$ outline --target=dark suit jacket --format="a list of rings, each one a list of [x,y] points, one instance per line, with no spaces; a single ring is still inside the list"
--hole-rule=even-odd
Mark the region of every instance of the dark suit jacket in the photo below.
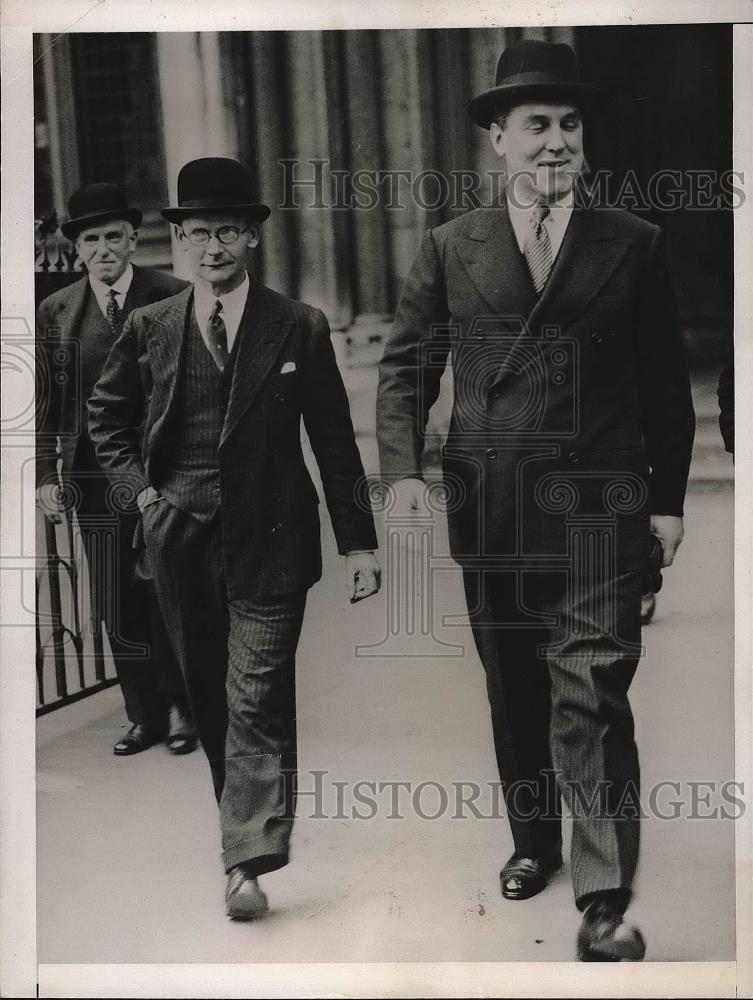
[[[71,474],[79,438],[86,427],[86,399],[80,389],[80,363],[78,346],[89,280],[86,274],[78,281],[52,294],[41,302],[37,312],[36,335],[40,401],[37,407],[37,484],[55,481],[57,466],[56,443],[59,436],[62,452],[62,472],[64,479]],[[133,309],[167,298],[185,288],[187,283],[155,269],[133,265],[133,279],[125,300],[123,310],[124,318]]]
[[[377,415],[382,472],[389,479],[421,475],[422,432],[449,356],[453,365],[454,405],[443,461],[451,496],[449,516],[452,549],[457,558],[501,552],[535,556],[565,553],[567,547],[566,518],[583,515],[610,516],[620,520],[622,553],[634,557],[646,542],[648,513],[681,515],[692,447],[694,420],[686,362],[658,228],[617,209],[575,208],[547,285],[537,298],[505,208],[475,210],[426,234],[407,281],[381,365]]]
[[[726,451],[734,455],[735,445],[734,440],[735,436],[734,417],[735,408],[734,403],[734,358],[733,349],[730,344],[725,362],[720,372],[718,381],[717,392],[719,404],[719,425]]]
[[[339,552],[376,549],[373,518],[368,505],[355,499],[363,469],[352,426],[347,397],[333,351],[327,321],[321,311],[278,294],[251,278],[250,296],[238,337],[228,404],[219,449],[222,528],[229,599],[295,592],[309,587],[322,575],[317,493],[303,459],[299,426],[303,418],[320,471]],[[100,464],[113,478],[128,481],[138,490],[151,483],[157,490],[171,464],[172,429],[181,412],[175,389],[192,307],[192,288],[172,298],[132,313],[112,351],[89,404],[89,427]],[[137,431],[145,415],[143,435]]]

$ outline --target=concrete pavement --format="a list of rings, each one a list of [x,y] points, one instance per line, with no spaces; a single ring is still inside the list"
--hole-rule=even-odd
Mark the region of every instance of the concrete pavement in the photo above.
[[[465,628],[443,627],[436,638],[465,648],[466,656],[445,658],[437,645],[428,657],[354,657],[354,648],[385,638],[385,594],[352,608],[344,598],[340,564],[325,517],[325,579],[311,594],[298,658],[298,687],[301,789],[311,790],[314,771],[322,771],[327,818],[315,818],[310,795],[300,799],[291,866],[264,879],[273,907],[268,919],[253,925],[234,924],[224,916],[217,821],[207,765],[201,753],[175,759],[161,746],[133,758],[115,758],[111,748],[124,718],[116,688],[38,720],[38,958],[40,962],[570,961],[578,923],[566,866],[542,895],[524,902],[507,902],[499,896],[497,876],[512,847],[504,819],[452,818],[451,808],[432,821],[405,807],[403,819],[390,819],[390,799],[380,798],[376,817],[358,819],[352,793],[356,781],[427,781],[452,790],[459,781],[495,782],[496,774],[482,671]],[[679,793],[659,797],[666,814],[673,796],[690,808],[693,782],[715,782],[710,805],[719,807],[719,785],[733,779],[732,494],[728,482],[696,484],[688,499],[685,544],[660,596],[656,619],[644,635],[647,653],[639,668],[632,694],[645,791],[663,781],[679,782]],[[633,913],[647,935],[649,961],[730,960],[734,957],[734,824],[730,819],[653,819],[644,821],[642,858]],[[462,611],[460,577],[448,572],[436,594],[438,616]],[[437,789],[427,785],[419,804],[424,815],[440,811]],[[336,782],[344,783],[342,808],[337,812]]]

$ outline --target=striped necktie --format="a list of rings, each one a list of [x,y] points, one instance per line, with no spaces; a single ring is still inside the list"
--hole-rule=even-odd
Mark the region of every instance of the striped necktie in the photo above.
[[[550,209],[547,204],[539,202],[535,206],[530,219],[530,228],[524,244],[523,251],[536,292],[540,294],[549,276],[553,261],[551,244],[549,234],[543,221],[550,214]]]
[[[119,321],[121,311],[118,304],[116,296],[117,294],[115,290],[111,288],[108,293],[108,297],[106,311],[106,318],[111,330],[114,335],[118,335],[119,331]]]
[[[209,319],[207,330],[207,345],[212,356],[221,372],[224,368],[229,358],[227,332],[222,315],[222,303],[218,298]]]

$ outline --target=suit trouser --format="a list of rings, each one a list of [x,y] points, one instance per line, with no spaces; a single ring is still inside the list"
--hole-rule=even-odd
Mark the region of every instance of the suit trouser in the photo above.
[[[293,819],[296,758],[295,655],[304,613],[306,593],[228,601],[219,511],[209,523],[195,518],[162,500],[147,507],[143,514],[144,533],[154,572],[161,607],[184,674],[195,721],[209,762],[219,807],[225,870],[243,862],[251,874],[259,875],[287,865]]]
[[[552,575],[532,574],[521,591],[510,573],[465,571],[464,576],[470,618],[476,644],[485,669],[497,760],[516,852],[526,856],[542,855],[560,840],[558,789],[564,795],[573,818],[571,854],[572,876],[576,902],[582,908],[591,892],[607,892],[622,909],[629,903],[639,848],[639,766],[628,692],[639,659],[641,573],[636,571],[574,589]]]
[[[76,493],[75,506],[89,571],[93,629],[101,630],[103,623],[107,631],[128,718],[131,723],[161,729],[167,726],[170,706],[176,705],[188,713],[188,701],[182,676],[160,614],[153,582],[150,578],[148,565],[133,547],[132,542],[139,515],[137,511],[120,510],[117,495],[99,469],[91,449],[86,444],[78,451],[75,471],[70,480]]]

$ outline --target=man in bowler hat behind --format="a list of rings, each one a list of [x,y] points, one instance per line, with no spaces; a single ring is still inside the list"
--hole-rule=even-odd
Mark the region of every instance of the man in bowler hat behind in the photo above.
[[[96,460],[86,423],[86,402],[130,310],[173,296],[187,284],[163,272],[131,263],[143,213],[129,204],[123,190],[113,183],[89,183],[72,194],[68,204],[70,218],[60,229],[74,244],[87,272],[81,279],[42,300],[37,313],[37,348],[42,399],[37,409],[36,471],[38,503],[48,521],[60,523],[67,502],[74,505],[88,561],[93,625],[98,630],[105,623],[131,729],[114,745],[114,754],[124,756],[141,752],[167,736],[170,751],[180,755],[196,748],[196,735],[189,711],[185,687],[158,610],[144,549],[139,545],[140,521],[131,484],[125,481],[121,492],[110,490]],[[62,495],[58,469],[58,441],[62,455]],[[113,550],[107,541],[114,525],[117,534]]]
[[[171,299],[133,314],[114,348],[90,401],[90,430],[100,461],[112,476],[137,478],[146,544],[154,564],[161,605],[180,659],[220,808],[227,915],[248,920],[264,914],[268,904],[257,877],[288,864],[296,752],[295,659],[308,589],[321,575],[318,497],[303,459],[299,429],[303,417],[320,473],[351,600],[367,597],[379,588],[373,515],[355,500],[363,472],[343,384],[334,356],[327,321],[321,311],[272,291],[247,273],[247,254],[257,243],[270,208],[254,201],[251,174],[238,162],[224,158],[204,158],[185,164],[178,176],[178,206],[165,209],[194,273],[194,286]]]
[[[448,513],[452,553],[463,568],[470,623],[486,675],[497,758],[515,850],[499,875],[503,897],[522,901],[543,890],[562,861],[557,774],[573,813],[571,864],[576,905],[583,914],[576,950],[581,961],[640,960],[646,948],[639,930],[623,921],[638,860],[638,763],[628,691],[640,654],[640,604],[652,531],[660,540],[668,567],[683,536],[683,504],[695,426],[688,375],[659,229],[620,210],[586,205],[576,197],[583,164],[583,116],[596,94],[579,79],[575,52],[565,45],[525,39],[501,54],[495,86],[472,100],[468,111],[474,123],[489,131],[494,151],[506,161],[506,200],[500,207],[478,209],[426,233],[406,283],[381,366],[378,400],[378,432],[383,474],[394,483],[401,518],[422,507],[421,459],[426,413],[436,398],[447,357],[453,358],[454,406],[442,466],[455,502]]]

